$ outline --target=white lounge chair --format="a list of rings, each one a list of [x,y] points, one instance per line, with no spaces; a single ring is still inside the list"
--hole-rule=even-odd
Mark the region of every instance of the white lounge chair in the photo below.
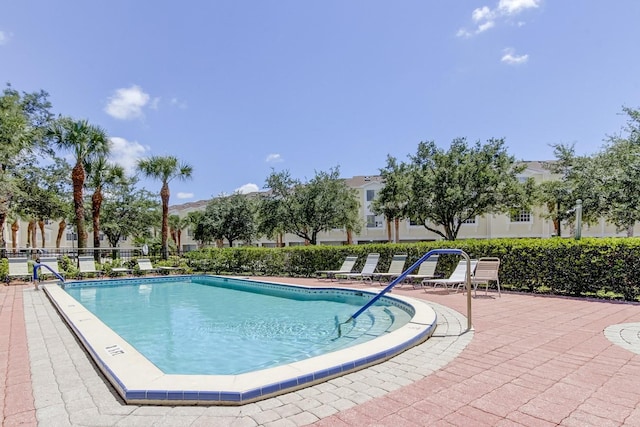
[[[488,290],[489,282],[494,281],[497,283],[498,296],[501,297],[501,292],[499,278],[499,274],[500,259],[493,257],[483,257],[478,260],[471,283],[474,285],[474,297],[477,293],[477,288],[479,284],[485,284],[485,295],[488,295]]]
[[[57,277],[56,274],[64,279],[64,273],[59,270],[58,261],[57,257],[41,257],[39,263],[42,265],[39,269],[39,276],[41,280],[45,276],[53,276]]]
[[[440,285],[444,286],[446,290],[450,284],[452,288],[456,285],[465,284],[467,279],[467,261],[463,259],[458,264],[455,269],[448,278],[428,279],[422,281],[423,286],[427,284],[432,284],[434,288]],[[472,278],[473,274],[475,268],[478,261],[476,260],[470,260],[470,272]]]
[[[413,274],[408,274],[405,278],[405,282],[410,283],[414,288],[423,287],[423,281],[427,279],[432,279],[436,277],[436,273],[435,273],[439,257],[438,255],[432,255],[426,260],[422,262],[418,268],[417,273]]]
[[[395,254],[392,259],[387,272],[376,273],[373,277],[378,279],[379,283],[382,284],[382,280],[384,279],[388,281],[402,274],[407,258],[407,254]]]
[[[7,283],[13,278],[21,278],[28,279],[32,277],[32,272],[29,271],[29,267],[27,258],[21,257],[15,258],[8,258],[8,266]]]
[[[146,273],[149,272],[151,273],[158,272],[158,269],[154,267],[153,266],[150,260],[151,259],[141,258],[137,260],[140,272]]]
[[[104,272],[101,270],[96,269],[96,265],[93,256],[78,256],[78,265],[80,276],[84,276],[89,274],[93,274],[97,277],[102,276]]]
[[[341,266],[338,270],[324,270],[316,271],[316,276],[317,274],[319,280],[322,279],[332,280],[335,279],[336,274],[349,273],[351,272],[354,266],[357,261],[358,256],[347,256]]]
[[[350,279],[367,280],[371,282],[376,269],[380,257],[379,253],[369,253],[364,265],[362,271],[358,273],[341,273],[335,275],[338,280],[343,279],[352,280]]]

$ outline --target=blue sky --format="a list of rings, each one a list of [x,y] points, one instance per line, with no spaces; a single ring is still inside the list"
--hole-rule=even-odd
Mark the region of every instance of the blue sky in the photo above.
[[[171,204],[205,199],[224,193],[261,189],[271,170],[289,170],[292,176],[304,180],[338,165],[343,177],[377,174],[390,154],[404,161],[422,141],[432,140],[445,149],[456,136],[474,141],[504,136],[510,153],[520,160],[544,160],[554,158],[549,144],[574,143],[579,154],[593,154],[601,148],[607,135],[619,133],[626,120],[621,107],[640,108],[640,58],[638,54],[640,3],[636,0],[601,1],[501,0],[473,1],[281,0],[241,1],[68,1],[22,0],[0,3],[0,83],[28,92],[42,89],[49,92],[55,113],[85,119],[104,128],[112,138],[114,159],[131,169],[138,158],[153,155],[174,155],[195,168],[192,181],[171,183]],[[159,183],[143,181],[145,188],[159,192]]]

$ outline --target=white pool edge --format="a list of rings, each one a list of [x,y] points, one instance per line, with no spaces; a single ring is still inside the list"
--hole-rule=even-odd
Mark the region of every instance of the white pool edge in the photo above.
[[[428,339],[434,332],[437,320],[435,311],[423,301],[398,295],[384,297],[395,299],[413,307],[415,313],[410,322],[394,331],[365,343],[334,352],[285,365],[253,372],[236,375],[177,375],[165,374],[127,342],[56,284],[41,286],[51,301],[81,342],[98,367],[125,401],[132,404],[183,405],[241,405],[310,386],[384,361]],[[375,294],[379,290],[368,290],[331,287],[343,291]],[[306,289],[317,289],[297,285],[295,286]]]

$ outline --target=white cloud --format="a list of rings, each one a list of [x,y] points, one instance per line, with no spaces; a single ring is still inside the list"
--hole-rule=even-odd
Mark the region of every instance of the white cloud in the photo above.
[[[134,85],[128,88],[121,88],[116,90],[114,95],[109,98],[109,102],[105,108],[105,112],[116,119],[130,120],[143,116],[143,108],[149,103],[150,95],[146,93],[138,85]]]
[[[498,22],[507,21],[511,17],[516,15],[528,9],[538,8],[542,0],[500,0],[494,9],[484,6],[473,10],[471,16],[475,26],[474,30],[461,29],[455,34],[459,37],[463,37],[467,38],[481,33],[495,26]],[[520,26],[525,25],[521,20],[515,25]]]
[[[194,193],[192,193],[178,192],[177,195],[176,195],[178,199],[191,199],[194,197]]]
[[[280,154],[278,154],[272,153],[274,154],[270,154],[267,156],[265,161],[269,163],[273,163],[280,162],[284,161],[284,160]]]
[[[149,147],[144,146],[135,141],[131,142],[119,137],[110,137],[111,149],[110,156],[114,163],[122,166],[129,175],[132,175],[136,169],[137,161],[144,156],[146,152],[150,151]]]
[[[535,8],[539,6],[541,0],[500,0],[497,8],[500,13],[507,15],[514,15],[519,13],[526,9]]]
[[[234,192],[238,192],[242,194],[246,194],[259,191],[259,187],[255,184],[251,183],[247,183],[238,188],[234,190]]]
[[[474,35],[472,33],[465,29],[462,28],[458,30],[458,31],[456,34],[457,37],[461,37],[468,38]]]
[[[495,26],[495,22],[493,21],[488,21],[478,26],[477,30],[476,28],[476,33],[478,34],[487,30]]]
[[[514,49],[505,49],[504,54],[501,59],[501,61],[507,64],[512,65],[519,65],[528,62],[528,54],[520,55],[515,55]]]
[[[4,44],[8,43],[10,37],[9,34],[5,33],[4,31],[0,31],[0,45],[4,45]]]
[[[480,22],[480,21],[492,19],[493,15],[493,12],[486,6],[481,7],[483,8],[476,8],[472,13],[472,19],[476,22]]]

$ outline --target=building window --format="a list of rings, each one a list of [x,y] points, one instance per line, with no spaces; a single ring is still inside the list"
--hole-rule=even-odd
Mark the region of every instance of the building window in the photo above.
[[[531,212],[526,210],[519,210],[512,213],[510,218],[511,222],[527,223],[531,222],[532,218]]]
[[[464,224],[476,224],[476,218],[474,215],[474,217],[467,219],[462,222]]]
[[[77,234],[72,232],[67,232],[66,235],[66,240],[69,241],[73,241],[77,240]]]
[[[376,216],[374,215],[367,215],[367,219],[366,217],[367,223],[367,228],[375,228],[376,226]]]
[[[375,197],[375,190],[366,190],[366,201],[372,201]]]

